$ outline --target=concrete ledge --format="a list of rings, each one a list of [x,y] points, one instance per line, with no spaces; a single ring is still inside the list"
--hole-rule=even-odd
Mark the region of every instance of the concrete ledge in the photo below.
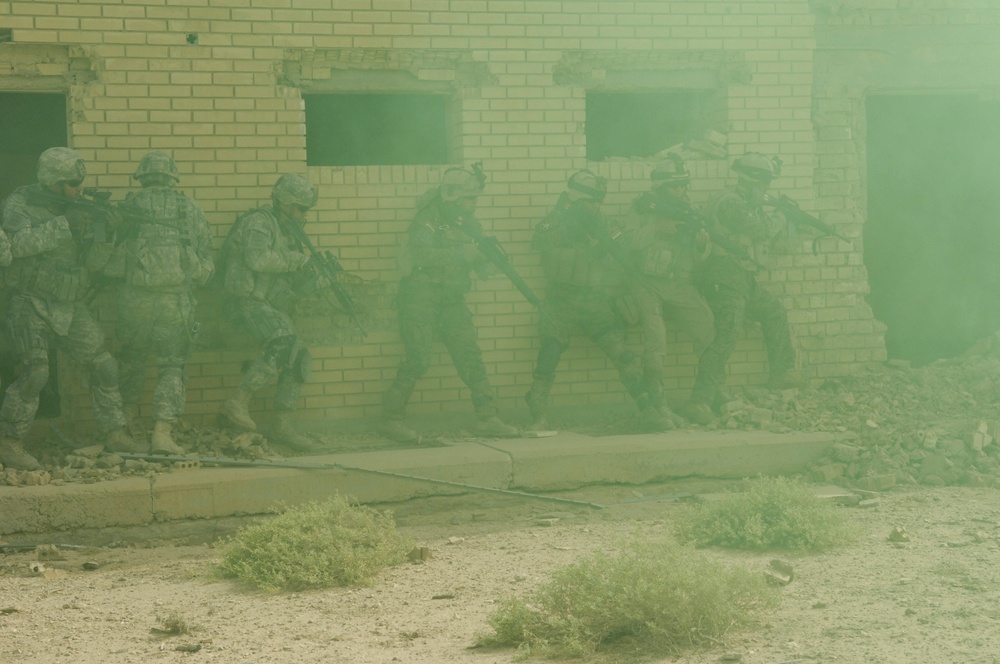
[[[110,526],[131,526],[147,524],[153,520],[150,479],[145,478],[124,478],[119,480],[89,484],[71,484],[59,486],[0,487],[0,535],[22,532],[44,532],[83,528],[94,528]]]
[[[493,447],[509,452],[514,461],[512,487],[530,491],[550,491],[576,488],[595,483],[641,484],[654,481],[695,476],[725,479],[750,477],[760,474],[786,474],[798,472],[821,457],[841,437],[831,433],[797,433],[778,434],[766,432],[728,431],[678,431],[642,436],[610,436],[597,438],[567,432],[548,439],[499,441]]]
[[[280,503],[290,505],[341,493],[364,503],[393,503],[421,497],[467,493],[480,488],[542,492],[576,488],[594,484],[639,484],[682,477],[739,478],[761,474],[786,474],[800,472],[845,436],[825,433],[711,432],[678,431],[655,435],[592,437],[567,432],[554,438],[504,440],[485,443],[458,443],[447,447],[351,453],[294,458],[296,464],[336,465],[336,468],[300,469],[273,467],[193,468],[158,474],[152,478],[125,478],[109,482],[30,487],[0,487],[0,535],[147,525],[190,519],[210,519],[264,513]]]

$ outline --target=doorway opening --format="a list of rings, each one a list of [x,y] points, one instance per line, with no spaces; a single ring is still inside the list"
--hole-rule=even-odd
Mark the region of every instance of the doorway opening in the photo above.
[[[36,182],[36,166],[39,155],[50,147],[67,146],[68,137],[66,96],[62,93],[14,92],[0,92],[0,116],[4,119],[0,126],[0,200],[5,200],[8,195],[20,186]],[[50,373],[48,381],[40,396],[37,418],[59,417],[61,411],[56,352],[52,347],[49,354]],[[0,381],[4,389],[16,379],[17,362],[11,348],[11,342],[6,325],[0,323]],[[6,320],[5,303],[0,302],[0,320]]]
[[[869,301],[876,317],[887,325],[886,344],[889,358],[908,360],[916,365],[961,354],[976,342],[1000,329],[1000,261],[995,260],[1000,242],[1000,124],[1000,102],[962,94],[941,95],[876,95],[867,98],[868,217],[864,231],[864,259],[870,283]]]

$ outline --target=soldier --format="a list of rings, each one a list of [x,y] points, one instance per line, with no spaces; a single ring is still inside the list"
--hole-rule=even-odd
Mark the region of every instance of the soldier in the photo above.
[[[498,419],[495,392],[488,381],[471,314],[463,296],[471,289],[470,272],[475,271],[482,276],[487,274],[487,261],[471,237],[480,235],[480,226],[474,215],[477,199],[482,192],[482,184],[475,173],[462,169],[450,169],[443,174],[441,185],[427,192],[418,202],[418,212],[409,227],[409,242],[404,254],[412,264],[407,266],[399,287],[398,312],[404,357],[393,383],[383,396],[383,415],[378,427],[380,433],[397,442],[416,442],[418,435],[403,424],[406,408],[418,380],[428,371],[434,339],[441,338],[451,356],[459,376],[469,389],[477,418],[474,427],[476,434],[493,437],[511,437],[519,435],[519,430]]]
[[[265,432],[269,439],[295,451],[304,452],[317,451],[317,446],[294,429],[291,419],[299,401],[301,389],[310,374],[311,354],[303,344],[289,313],[299,296],[299,285],[311,276],[307,266],[309,259],[287,229],[290,224],[304,225],[307,212],[317,203],[318,191],[305,177],[290,173],[281,176],[272,188],[272,205],[250,210],[237,219],[220,252],[219,269],[223,271],[224,287],[229,298],[226,304],[227,314],[246,330],[262,348],[262,352],[245,371],[240,384],[233,395],[221,405],[219,415],[223,423],[242,430],[252,431],[258,428],[249,414],[249,401],[256,392],[277,381],[275,400],[276,422]]]
[[[652,189],[634,200],[634,207],[642,219],[642,225],[628,236],[628,242],[634,262],[640,275],[632,291],[636,302],[644,346],[643,371],[651,408],[661,414],[660,422],[667,428],[673,428],[679,421],[663,401],[664,365],[667,349],[665,318],[670,318],[691,337],[696,355],[700,355],[714,338],[712,310],[691,281],[692,270],[709,255],[711,249],[708,233],[703,229],[691,230],[679,210],[678,205],[689,207],[688,194],[690,175],[682,159],[671,153],[667,159],[656,166],[651,173]]]
[[[39,395],[49,378],[49,347],[53,344],[87,369],[95,418],[108,450],[134,452],[138,447],[127,434],[119,389],[117,363],[105,347],[104,333],[83,300],[89,288],[91,271],[103,270],[111,248],[86,232],[85,221],[71,201],[81,198],[86,171],[83,159],[73,150],[59,146],[44,151],[38,160],[37,183],[17,189],[3,204],[2,226],[10,240],[13,260],[6,272],[5,284],[12,291],[7,321],[19,367],[18,377],[6,390],[0,412],[0,462],[10,467],[28,470],[39,469],[40,463],[22,447],[22,440],[28,432],[38,409]]]
[[[749,261],[724,252],[713,244],[713,254],[697,270],[695,280],[714,312],[715,338],[701,356],[696,380],[690,399],[679,409],[682,415],[700,424],[710,423],[714,418],[712,409],[725,399],[722,389],[725,383],[727,361],[742,335],[747,318],[761,324],[768,356],[770,375],[769,385],[776,388],[793,387],[802,383],[794,369],[795,359],[786,311],[780,301],[760,285],[756,277],[757,267]],[[710,216],[717,222],[715,228],[719,233],[746,248],[747,256],[765,266],[770,247],[787,228],[784,215],[766,212],[763,207],[766,191],[772,179],[778,175],[780,162],[756,152],[750,152],[736,159],[731,167],[738,173],[738,182],[735,188],[723,192],[711,205]]]
[[[615,364],[622,382],[646,418],[657,416],[651,409],[642,375],[634,354],[624,346],[625,326],[612,307],[612,297],[619,286],[620,278],[612,254],[625,250],[616,245],[599,210],[607,191],[606,180],[584,169],[571,176],[555,207],[536,228],[531,244],[540,253],[548,284],[545,308],[549,316],[542,318],[540,326],[541,343],[533,374],[534,382],[525,397],[532,417],[532,430],[548,429],[547,418],[549,396],[561,355],[568,347],[571,333],[580,330],[594,341]]]
[[[199,205],[173,187],[180,181],[177,167],[172,156],[155,150],[143,156],[133,177],[142,185],[142,191],[130,193],[119,208],[125,222],[116,252],[121,255],[124,283],[118,302],[117,336],[121,344],[121,380],[126,416],[132,428],[137,417],[145,380],[147,355],[153,353],[159,376],[153,390],[151,452],[163,454],[181,454],[185,451],[172,438],[172,428],[183,413],[185,402],[184,365],[191,352],[196,328],[194,288],[205,284],[214,272],[209,226]]]

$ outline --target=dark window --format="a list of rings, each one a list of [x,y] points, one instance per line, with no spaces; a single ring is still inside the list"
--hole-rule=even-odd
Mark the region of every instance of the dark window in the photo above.
[[[586,96],[586,114],[585,123],[587,160],[600,161],[610,157],[649,157],[667,148],[700,135],[714,123],[710,109],[713,93],[706,91],[674,91],[670,92],[588,92]]]
[[[305,94],[307,164],[313,166],[448,164],[447,111],[448,96],[437,94]]]
[[[66,99],[64,94],[5,92],[0,94],[0,144],[0,198],[4,197],[17,187],[34,182],[37,157],[47,148],[67,145],[67,120]]]

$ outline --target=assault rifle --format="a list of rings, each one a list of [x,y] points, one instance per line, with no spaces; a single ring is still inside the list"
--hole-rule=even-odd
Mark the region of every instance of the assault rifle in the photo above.
[[[40,187],[28,189],[27,202],[32,205],[57,205],[66,206],[68,210],[77,210],[86,214],[89,220],[84,229],[74,229],[74,235],[87,242],[102,243],[113,241],[114,232],[120,224],[121,217],[115,205],[110,202],[111,192],[90,188],[83,189],[83,198],[73,199],[57,194]]]
[[[636,201],[637,212],[650,213],[663,217],[675,217],[684,222],[687,229],[693,235],[698,232],[704,230],[713,244],[719,247],[738,260],[749,262],[759,269],[764,270],[765,266],[751,257],[744,246],[714,230],[714,221],[684,201],[662,195],[646,194]]]
[[[551,325],[558,325],[545,309],[542,301],[532,290],[519,274],[510,262],[505,252],[499,242],[495,237],[484,235],[478,228],[471,224],[457,223],[452,226],[468,235],[482,254],[496,267],[503,272],[517,289],[539,312]]]
[[[477,225],[457,223],[454,227],[463,232],[471,238],[481,253],[496,267],[503,272],[524,297],[539,311],[540,315],[553,325],[558,325],[545,309],[542,301],[522,278],[510,262],[505,251],[495,237],[484,235]],[[482,162],[472,163],[472,171],[479,181],[481,187],[485,185],[487,177],[483,171]]]
[[[818,240],[822,237],[833,237],[850,244],[850,240],[837,232],[831,227],[812,215],[802,210],[797,203],[784,194],[778,197],[764,194],[764,204],[780,211],[785,214],[789,221],[797,225],[806,226],[822,233],[813,240],[812,246],[814,254],[818,253]]]
[[[339,303],[339,308],[345,311],[358,328],[363,337],[367,337],[367,332],[359,320],[350,295],[338,280],[336,274],[345,270],[330,250],[320,251],[315,247],[299,224],[292,221],[290,223],[282,224],[282,228],[288,230],[298,244],[308,250],[310,257],[310,263],[320,276],[329,284]]]

